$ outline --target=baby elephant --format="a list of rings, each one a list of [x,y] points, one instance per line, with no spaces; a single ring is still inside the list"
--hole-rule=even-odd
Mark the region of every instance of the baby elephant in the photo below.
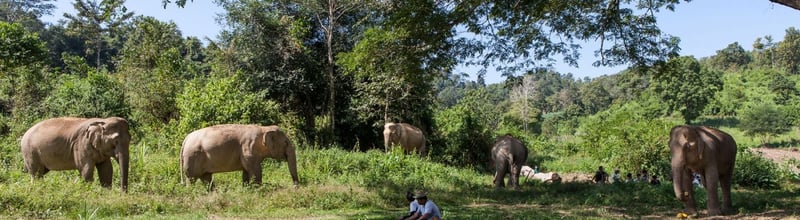
[[[261,163],[267,157],[275,159],[288,161],[289,168],[295,187],[299,184],[296,165],[296,154],[295,149],[285,133],[280,130],[278,126],[267,126],[228,124],[212,126],[197,130],[187,135],[183,143],[181,151],[181,170],[192,183],[198,178],[207,183],[211,183],[213,173],[225,172],[242,170],[242,178],[245,185],[252,179],[255,184],[260,184],[262,180],[262,170]]]

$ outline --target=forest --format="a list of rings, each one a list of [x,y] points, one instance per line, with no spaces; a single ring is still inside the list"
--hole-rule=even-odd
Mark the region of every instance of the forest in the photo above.
[[[512,6],[503,1],[361,0],[281,1],[269,0],[214,0],[224,11],[218,18],[223,28],[217,40],[183,36],[176,24],[126,11],[124,0],[75,0],[76,14],[66,14],[56,23],[46,23],[41,18],[54,12],[53,0],[0,1],[0,199],[0,216],[27,218],[251,218],[394,219],[408,207],[401,197],[406,190],[425,188],[441,206],[447,219],[546,218],[617,218],[670,217],[683,207],[671,191],[669,129],[682,124],[713,126],[731,134],[738,144],[734,197],[735,216],[797,216],[800,161],[775,162],[764,158],[750,148],[774,148],[797,152],[800,121],[800,29],[787,27],[783,36],[764,36],[749,42],[732,42],[708,58],[680,54],[679,37],[660,32],[653,11],[673,11],[680,0],[622,1],[519,1]],[[35,181],[23,169],[19,140],[31,126],[45,119],[65,116],[90,118],[123,117],[131,124],[131,185],[127,193],[80,182],[75,172],[53,172]],[[187,133],[217,124],[279,125],[297,148],[301,187],[292,189],[285,162],[264,163],[265,182],[260,186],[242,186],[238,174],[215,175],[216,190],[210,192],[200,185],[183,186],[178,167],[179,148]],[[629,172],[648,170],[666,181],[659,187],[632,185],[600,187],[578,181],[555,185],[523,181],[521,192],[491,189],[490,149],[497,135],[511,134],[520,139],[531,152],[527,163],[548,171],[591,174],[599,165]],[[428,153],[422,158],[383,148],[383,124],[402,121],[421,128],[427,139]],[[580,41],[603,40],[595,66],[629,66],[619,73],[591,78],[579,78],[552,70],[554,61],[577,65]],[[460,63],[484,68],[474,80],[453,70]],[[497,63],[505,81],[487,85],[486,68]],[[184,6],[190,2],[165,0],[156,4]]]

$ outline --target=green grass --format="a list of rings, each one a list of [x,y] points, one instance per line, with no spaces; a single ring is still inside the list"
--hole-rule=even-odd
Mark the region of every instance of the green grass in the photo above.
[[[683,207],[675,198],[668,182],[659,186],[641,185],[611,185],[599,186],[587,183],[544,184],[529,180],[522,180],[522,190],[497,190],[492,187],[492,174],[463,168],[451,167],[397,152],[387,153],[378,151],[352,152],[337,149],[299,150],[298,155],[298,166],[301,182],[300,188],[293,188],[286,163],[269,160],[264,163],[264,183],[259,186],[242,186],[239,171],[214,175],[216,187],[211,193],[201,184],[186,186],[180,183],[178,165],[177,148],[159,148],[145,142],[132,146],[132,165],[129,193],[119,191],[117,182],[112,189],[101,188],[97,182],[88,184],[82,182],[75,171],[50,172],[43,179],[32,181],[28,174],[22,172],[22,161],[15,142],[5,141],[2,148],[5,169],[0,170],[0,218],[133,219],[205,219],[211,217],[254,218],[392,219],[403,214],[407,208],[404,196],[405,190],[422,188],[430,191],[430,198],[439,205],[446,219],[558,219],[671,217]],[[749,214],[800,207],[800,192],[795,182],[779,190],[753,190],[737,188],[734,193],[734,205],[738,213]],[[553,165],[581,167],[588,163],[577,156]],[[700,208],[705,206],[704,196],[699,196]],[[800,215],[795,211],[784,214]]]

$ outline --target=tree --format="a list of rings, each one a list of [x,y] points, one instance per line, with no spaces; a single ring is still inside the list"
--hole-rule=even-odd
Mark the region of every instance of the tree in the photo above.
[[[49,3],[55,0],[27,0],[23,1],[13,0],[0,0],[0,21],[5,21],[5,22],[22,24],[28,31],[35,32],[40,32],[45,29],[45,24],[38,19],[45,15],[50,15],[55,8],[55,4]]]
[[[523,131],[529,132],[528,127],[529,118],[529,114],[533,111],[531,98],[538,92],[539,83],[536,80],[532,75],[525,75],[522,80],[521,84],[514,86],[511,90],[510,96],[509,98],[518,110],[523,123]]]
[[[86,55],[92,54],[96,55],[95,67],[99,69],[104,63],[101,62],[101,54],[106,50],[114,49],[111,45],[121,43],[118,37],[117,28],[124,24],[124,22],[133,16],[133,12],[127,12],[127,8],[124,5],[125,0],[103,0],[99,3],[93,0],[77,0],[73,5],[77,12],[75,15],[65,13],[64,16],[69,20],[68,27],[68,33],[74,36],[80,36],[85,39],[85,44],[90,46],[86,48]],[[106,60],[105,64],[110,64],[110,60]]]
[[[692,56],[685,56],[671,59],[665,64],[655,69],[656,73],[653,73],[653,89],[659,97],[668,107],[667,112],[671,113],[676,111],[681,113],[684,120],[687,124],[698,117],[708,103],[711,101],[714,94],[722,88],[721,73],[708,70],[700,65],[698,61]]]
[[[355,10],[359,7],[364,7],[373,1],[355,0],[306,0],[301,2],[311,13],[316,20],[324,35],[325,47],[326,55],[325,70],[328,83],[328,114],[327,112],[329,131],[332,135],[335,131],[336,116],[335,112],[336,94],[336,82],[335,65],[336,59],[333,44],[339,28],[339,21],[345,15]]]
[[[46,59],[47,51],[44,44],[39,38],[37,34],[26,31],[20,24],[12,23],[0,22],[0,42],[4,42],[0,46],[0,73],[12,73],[11,69],[21,66],[25,66],[34,63],[43,61]]]
[[[118,74],[123,78],[128,101],[132,107],[133,119],[141,123],[152,124],[160,123],[165,124],[174,119],[178,119],[179,114],[175,99],[182,87],[182,80],[198,75],[195,61],[184,53],[186,49],[180,32],[176,24],[161,22],[152,17],[135,17],[132,22],[132,30],[121,51],[119,58]]]
[[[795,82],[788,79],[782,74],[778,73],[774,73],[771,80],[768,85],[769,89],[777,95],[775,100],[776,104],[783,105],[788,104],[793,98],[797,97],[798,93]]]
[[[750,106],[742,111],[739,127],[749,136],[758,136],[762,138],[762,144],[765,145],[769,143],[769,138],[772,136],[779,135],[790,131],[792,126],[790,121],[784,113],[776,108],[772,103],[761,103]]]
[[[318,103],[324,103],[327,97],[319,94],[325,94],[325,81],[322,61],[324,56],[321,52],[322,45],[319,34],[311,23],[313,19],[294,3],[287,2],[246,0],[242,1],[225,0],[216,2],[227,12],[222,16],[222,22],[225,27],[218,42],[211,42],[208,47],[208,58],[212,74],[221,74],[226,77],[240,71],[244,80],[252,85],[253,92],[265,93],[267,97],[279,103],[288,110],[298,113],[303,119],[305,129],[304,133],[312,142],[314,137],[319,136],[315,129],[315,117],[325,109],[308,106],[318,106]]]
[[[735,42],[728,45],[725,49],[719,50],[716,53],[716,55],[712,56],[710,60],[711,66],[721,70],[734,69],[742,68],[743,67],[750,63],[751,59],[749,55],[738,43],[739,42]]]
[[[775,48],[775,57],[776,61],[780,64],[782,68],[787,70],[788,73],[792,74],[796,74],[800,73],[800,30],[793,27],[789,27],[786,31],[783,41],[778,43]]]
[[[583,85],[579,90],[580,96],[580,101],[584,114],[591,115],[596,113],[608,107],[612,103],[612,98],[607,90],[603,86],[599,81],[594,81]]]

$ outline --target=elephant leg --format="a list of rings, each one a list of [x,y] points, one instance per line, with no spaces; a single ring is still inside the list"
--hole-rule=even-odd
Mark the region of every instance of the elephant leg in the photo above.
[[[37,163],[25,163],[25,166],[28,172],[32,177],[37,179],[42,178],[45,174],[49,172],[50,171],[46,167],[41,164]]]
[[[252,176],[252,180],[254,184],[260,185],[262,182],[261,160],[253,159],[243,159],[243,164],[244,172],[248,173]]]
[[[250,183],[251,178],[250,173],[248,173],[246,169],[244,170],[242,170],[242,182],[245,186],[246,185],[249,183]]]
[[[512,167],[509,179],[509,185],[515,189],[519,189],[520,188],[519,183],[519,178],[521,166],[515,166],[517,165],[513,166]]]
[[[209,191],[213,190],[214,187],[212,173],[204,173],[204,174],[199,177],[199,178],[202,182],[208,186]]]
[[[104,162],[102,162],[96,165],[96,166],[98,173],[99,179],[101,186],[108,188],[111,187],[112,181],[113,171],[112,164],[111,160],[107,160]]]
[[[94,172],[95,169],[94,164],[88,163],[83,163],[79,168],[79,172],[80,174],[83,178],[85,182],[93,182],[93,178]]]
[[[706,185],[708,213],[709,216],[715,216],[721,214],[718,193],[718,183],[719,179],[716,179],[720,176],[715,173],[709,174],[707,172],[706,179]]]
[[[681,174],[685,177],[683,177],[683,181],[681,183],[683,189],[685,194],[686,192],[688,196],[684,202],[685,204],[686,209],[686,213],[695,214],[697,213],[696,209],[696,205],[694,195],[694,186],[692,182],[692,176],[690,172],[685,172]]]
[[[500,162],[496,162],[496,171],[494,179],[495,188],[503,188],[505,187],[505,183],[504,179],[507,171],[508,169],[507,165],[501,161]]]
[[[732,211],[731,190],[731,183],[732,179],[730,175],[726,175],[728,176],[724,176],[720,177],[720,184],[722,192],[722,211],[723,213]]]

